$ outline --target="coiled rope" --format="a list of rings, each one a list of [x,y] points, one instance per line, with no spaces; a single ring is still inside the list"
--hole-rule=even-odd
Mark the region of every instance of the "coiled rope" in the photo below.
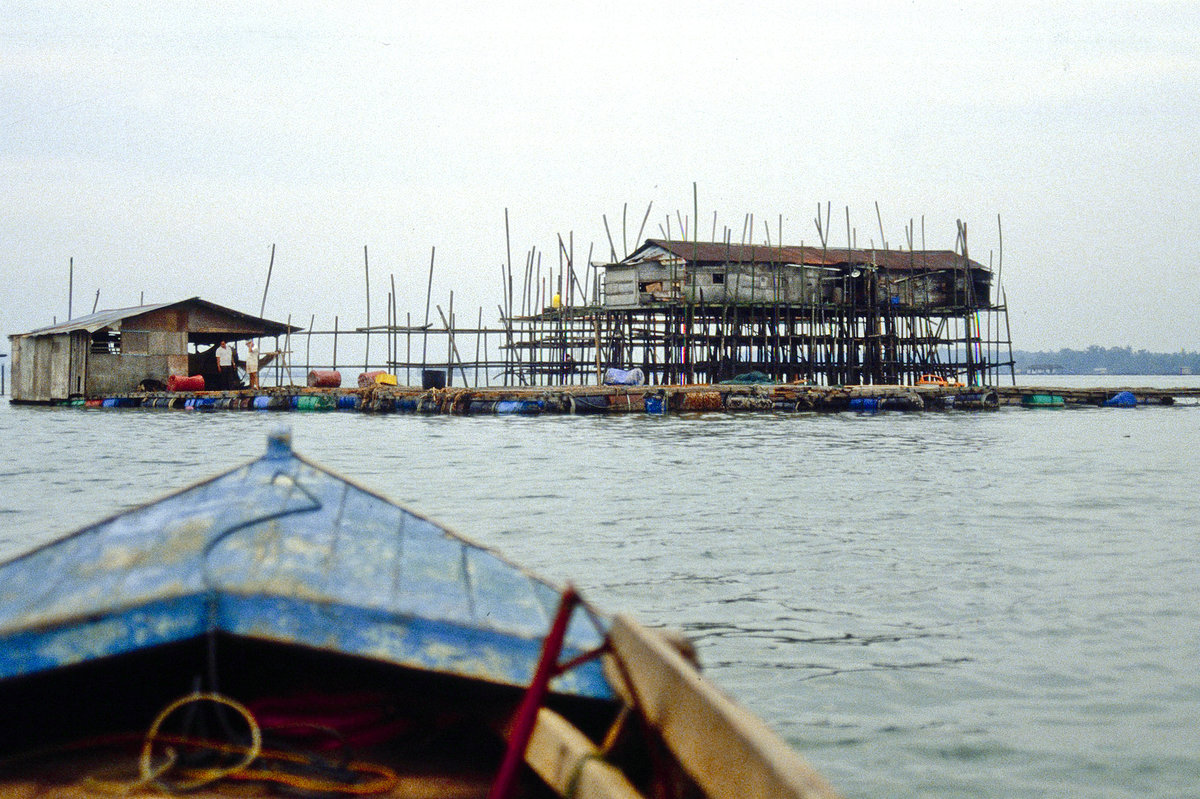
[[[176,700],[163,709],[154,720],[145,738],[139,761],[139,776],[143,784],[152,782],[159,788],[173,792],[187,792],[213,783],[247,768],[258,758],[262,750],[262,738],[261,729],[249,709],[235,700],[217,693],[195,692]],[[250,732],[251,742],[244,750],[242,759],[231,766],[202,769],[200,777],[169,786],[162,783],[162,772],[152,767],[154,745],[162,725],[177,709],[197,702],[209,702],[231,708],[244,718]],[[208,742],[198,742],[207,747],[228,750],[228,745],[213,746]],[[174,749],[168,747],[167,752],[172,762],[176,759]]]
[[[185,794],[223,780],[272,783],[301,791],[350,795],[368,795],[390,792],[399,781],[398,775],[386,766],[359,761],[348,761],[337,770],[348,777],[345,781],[297,774],[295,766],[314,768],[312,757],[297,753],[264,749],[261,728],[251,711],[238,701],[218,693],[194,692],[171,702],[155,718],[144,738],[138,765],[138,778],[132,782],[90,777],[87,781],[89,787],[110,795],[123,796],[151,785],[167,794]],[[211,703],[232,709],[243,718],[251,738],[248,745],[208,740],[186,735],[163,734],[160,730],[166,721],[181,708],[196,703]],[[229,765],[201,768],[181,765],[183,759],[175,747],[183,747],[223,755],[237,755],[236,761]],[[154,765],[156,745],[166,745],[163,763]],[[174,775],[179,781],[167,782],[167,775]],[[294,767],[284,771],[286,763]]]

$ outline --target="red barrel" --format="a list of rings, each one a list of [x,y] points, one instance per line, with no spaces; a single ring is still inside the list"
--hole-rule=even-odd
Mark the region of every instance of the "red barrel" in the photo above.
[[[339,371],[331,370],[313,370],[308,373],[307,385],[310,387],[333,388],[337,388],[341,386],[342,379]]]
[[[378,377],[388,373],[382,370],[377,371],[363,372],[358,376],[358,386],[361,388],[369,387],[375,383]]]
[[[205,383],[203,375],[184,376],[174,375],[169,375],[167,383],[167,389],[172,392],[191,391],[201,391],[205,390]]]

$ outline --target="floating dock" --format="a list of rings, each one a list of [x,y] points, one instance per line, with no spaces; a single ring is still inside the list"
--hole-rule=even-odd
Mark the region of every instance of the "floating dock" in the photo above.
[[[992,410],[1004,405],[1031,405],[1025,398],[1047,396],[1061,399],[1065,406],[1102,406],[1123,391],[1133,395],[1136,404],[1171,405],[1180,397],[1200,397],[1200,388],[1109,388],[922,386],[878,385],[825,387],[799,384],[735,384],[672,386],[593,386],[440,388],[426,389],[378,384],[364,388],[275,387],[257,390],[186,392],[139,392],[104,398],[74,399],[59,405],[94,408],[132,408],[193,410],[342,411],[460,415],[498,414],[502,415],[727,412],[851,412],[962,410]]]
[[[1065,406],[1102,406],[1121,394],[1132,395],[1138,405],[1173,405],[1177,399],[1200,398],[1200,387],[1173,387],[1169,388],[1133,387],[1076,388],[1056,386],[999,386],[994,389],[997,393],[1001,403],[1005,405],[1029,405],[1031,399],[1041,397],[1061,398]]]

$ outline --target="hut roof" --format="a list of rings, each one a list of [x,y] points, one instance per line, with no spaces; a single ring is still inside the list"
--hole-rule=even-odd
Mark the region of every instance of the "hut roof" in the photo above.
[[[199,339],[214,339],[237,340],[262,336],[282,335],[289,332],[299,332],[303,328],[261,318],[209,302],[198,297],[179,301],[104,310],[57,324],[37,329],[21,335],[35,336],[66,333],[83,330],[92,333],[109,328],[117,328],[125,320],[161,310],[180,307],[207,311],[219,317],[223,315],[238,326],[228,331],[215,331],[208,330],[194,334],[189,329],[189,336]]]
[[[963,257],[956,252],[947,250],[917,251],[832,248],[785,245],[772,246],[649,239],[620,263],[633,263],[647,259],[648,251],[660,249],[678,258],[695,263],[724,264],[797,264],[815,266],[832,266],[848,264],[873,264],[882,269],[906,271],[938,271],[963,268]],[[970,259],[969,264],[972,269],[991,271],[979,263]]]

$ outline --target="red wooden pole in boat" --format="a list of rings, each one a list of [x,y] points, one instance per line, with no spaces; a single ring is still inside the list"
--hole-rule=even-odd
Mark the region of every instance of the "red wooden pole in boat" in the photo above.
[[[559,671],[558,660],[561,653],[571,613],[580,601],[580,597],[573,586],[568,585],[563,593],[557,613],[547,636],[544,640],[540,658],[530,685],[515,715],[506,752],[500,768],[488,795],[488,799],[508,799],[512,796],[518,770],[534,728],[537,716],[551,680]]]

